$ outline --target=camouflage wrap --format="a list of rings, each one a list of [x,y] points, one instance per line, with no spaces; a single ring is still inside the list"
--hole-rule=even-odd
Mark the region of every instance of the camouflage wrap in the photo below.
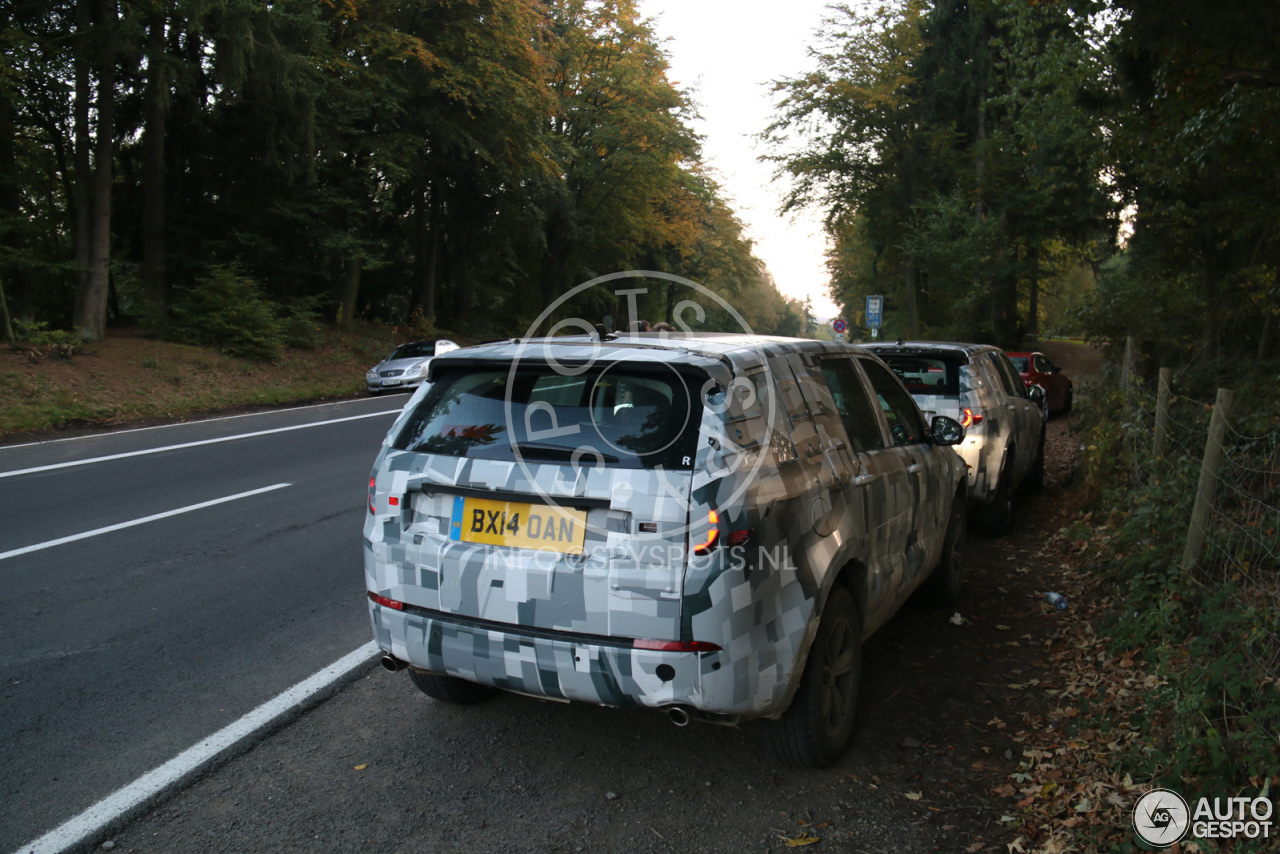
[[[389,446],[406,418],[399,419],[374,465],[373,509],[364,528],[366,581],[371,592],[405,604],[404,611],[369,603],[373,633],[382,649],[419,668],[523,693],[616,706],[688,705],[710,713],[775,717],[787,708],[798,682],[826,597],[842,570],[863,611],[866,635],[888,619],[939,560],[952,497],[964,471],[950,449],[925,444],[853,454],[819,367],[820,358],[848,358],[855,348],[823,342],[720,336],[689,338],[637,335],[601,344],[558,340],[534,350],[532,359],[649,362],[694,365],[718,384],[719,392],[703,401],[693,469],[672,471],[505,462],[398,451]],[[450,517],[459,494],[582,508],[588,527],[581,555],[460,542],[449,538]],[[437,357],[437,365],[464,359],[488,363],[531,358],[529,345],[509,342]],[[719,650],[689,651],[634,648],[632,640],[715,644]],[[714,526],[719,539],[706,555],[693,553]]]

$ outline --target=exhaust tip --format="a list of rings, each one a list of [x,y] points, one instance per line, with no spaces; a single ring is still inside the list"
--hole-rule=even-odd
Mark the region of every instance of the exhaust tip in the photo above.
[[[387,654],[380,657],[380,663],[384,670],[394,673],[399,671],[408,666],[407,663],[400,660],[391,655]]]
[[[676,727],[683,727],[688,725],[691,719],[689,713],[684,707],[674,706],[667,710],[668,717]]]

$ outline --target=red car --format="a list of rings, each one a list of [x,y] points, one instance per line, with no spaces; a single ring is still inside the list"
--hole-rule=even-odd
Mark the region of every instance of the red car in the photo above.
[[[1045,404],[1047,413],[1070,412],[1073,404],[1073,386],[1071,380],[1062,373],[1062,369],[1044,354],[1039,352],[1008,352],[1007,355],[1014,365],[1027,387],[1038,385],[1045,390]]]

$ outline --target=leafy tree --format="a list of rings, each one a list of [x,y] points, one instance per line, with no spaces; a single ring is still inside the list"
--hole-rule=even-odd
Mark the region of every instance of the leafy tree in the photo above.
[[[940,0],[931,4],[904,2],[868,13],[841,7],[827,24],[815,72],[779,84],[781,117],[766,131],[782,169],[795,180],[784,207],[816,204],[825,210],[833,248],[829,261],[835,294],[844,301],[847,316],[872,292],[886,296],[890,326],[905,334],[1011,341],[1039,325],[1042,248],[1051,242],[1090,243],[1103,233],[1107,203],[1096,182],[1101,162],[1094,126],[1076,94],[1097,65],[1087,23],[1064,4],[1023,4],[1005,0]]]
[[[1128,249],[1128,263],[1101,281],[1100,298],[1090,319],[1100,333],[1137,335],[1152,342],[1165,341],[1169,355],[1265,355],[1271,350],[1279,304],[1275,272],[1280,261],[1280,146],[1275,119],[1280,113],[1280,11],[1271,5],[1247,6],[1212,4],[1199,0],[1156,3],[1145,0],[1120,0],[1118,23],[1110,43],[1114,58],[1113,87],[1098,94],[1114,123],[1110,147],[1117,191],[1134,212],[1134,233]]]

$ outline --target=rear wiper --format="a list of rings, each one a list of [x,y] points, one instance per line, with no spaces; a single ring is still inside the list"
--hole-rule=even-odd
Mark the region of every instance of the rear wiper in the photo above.
[[[619,461],[617,457],[612,455],[601,452],[593,448],[574,448],[551,444],[525,442],[521,443],[513,443],[512,448],[518,456],[534,456],[547,458],[572,460],[576,454],[601,460],[607,463],[615,463]]]

